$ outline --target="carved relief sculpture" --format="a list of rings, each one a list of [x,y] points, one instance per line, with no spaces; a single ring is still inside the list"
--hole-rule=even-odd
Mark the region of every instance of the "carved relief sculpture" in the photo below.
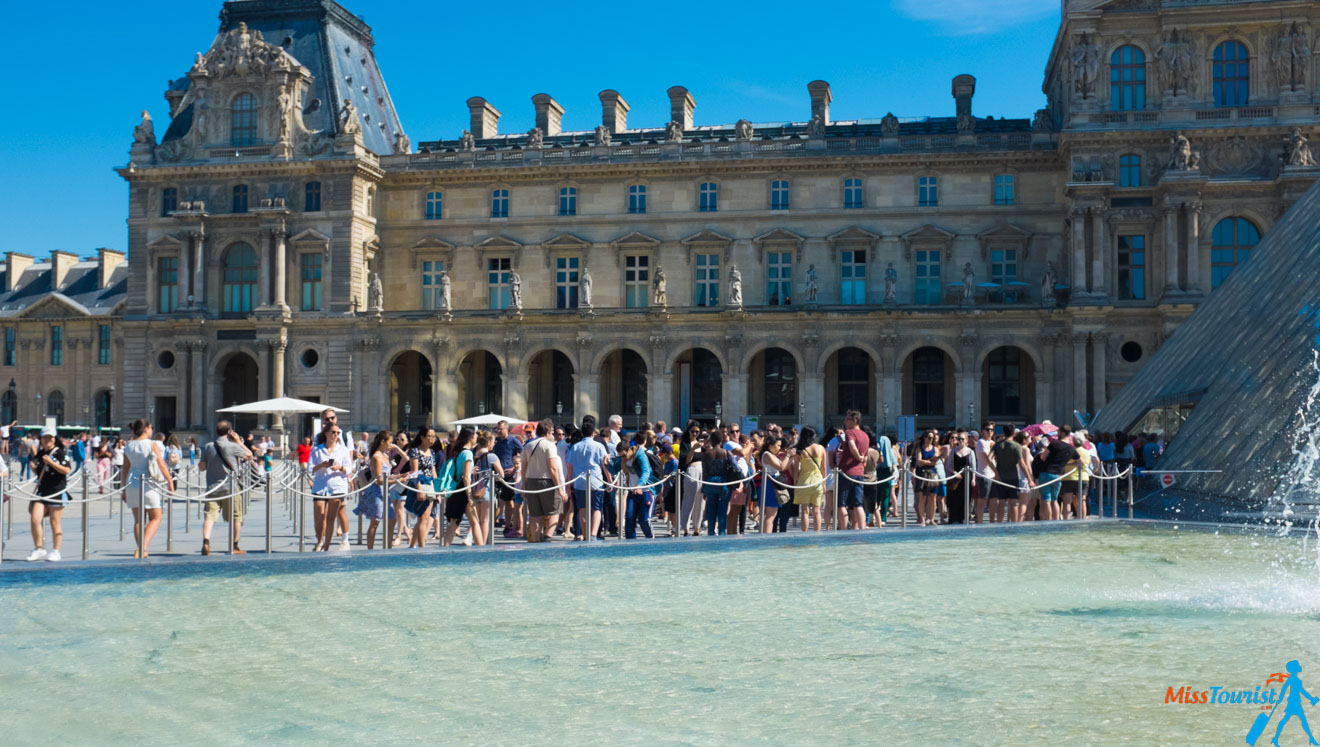
[[[1092,96],[1095,92],[1095,86],[1100,67],[1100,49],[1086,33],[1082,33],[1073,44],[1070,54],[1073,70],[1075,91],[1084,99]]]
[[[665,273],[662,266],[657,265],[653,281],[653,304],[660,307],[667,307],[667,282]]]
[[[1306,70],[1311,58],[1310,43],[1306,32],[1294,21],[1289,28],[1280,30],[1274,42],[1270,57],[1271,69],[1280,91],[1295,91],[1304,88]]]
[[[735,308],[742,308],[743,303],[742,282],[742,275],[735,263],[730,270],[730,288],[728,300],[728,306]]]
[[[1182,172],[1199,171],[1200,153],[1191,149],[1189,141],[1179,130],[1171,140],[1171,151],[1167,167],[1169,171]]]
[[[1172,29],[1163,39],[1157,48],[1155,56],[1161,62],[1161,76],[1164,88],[1171,95],[1175,96],[1192,91],[1194,84],[1193,74],[1195,62],[1193,49],[1190,41],[1176,29]]]
[[[752,139],[754,130],[750,121],[746,119],[739,119],[735,125],[735,136],[738,141],[749,141]]]
[[[339,130],[341,134],[350,136],[360,134],[361,130],[361,125],[356,107],[351,100],[346,100],[339,113],[338,120]]]
[[[1288,139],[1288,145],[1285,157],[1285,165],[1292,167],[1313,167],[1317,165],[1316,161],[1309,147],[1307,138],[1303,136],[1299,128],[1294,128]]]

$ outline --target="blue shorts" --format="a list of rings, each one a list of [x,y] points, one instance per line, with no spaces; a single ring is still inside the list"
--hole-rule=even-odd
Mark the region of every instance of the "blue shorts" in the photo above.
[[[1040,497],[1041,501],[1056,501],[1061,490],[1062,482],[1055,482],[1051,485],[1039,487]],[[1050,473],[1043,472],[1038,477],[1038,484],[1056,480],[1061,476]]]
[[[844,476],[837,478],[842,481],[839,487],[839,493],[841,505],[847,509],[860,508],[863,506],[863,486]]]
[[[591,490],[591,510],[596,511],[603,511],[605,495],[603,490]],[[584,510],[587,506],[587,491],[574,489],[573,493],[576,510]]]

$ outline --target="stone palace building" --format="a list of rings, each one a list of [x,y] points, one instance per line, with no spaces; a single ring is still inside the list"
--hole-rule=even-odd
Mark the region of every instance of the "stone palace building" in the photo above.
[[[956,76],[947,112],[912,117],[897,100],[864,119],[835,119],[829,83],[813,80],[790,122],[704,124],[696,111],[700,89],[669,88],[669,122],[633,122],[623,93],[603,89],[599,126],[575,132],[561,127],[565,111],[550,94],[536,94],[523,114],[504,116],[516,103],[469,98],[470,126],[461,135],[408,137],[392,103],[365,23],[332,0],[230,0],[214,42],[167,91],[171,122],[159,129],[144,115],[121,175],[129,184],[128,261],[104,251],[96,267],[57,253],[46,266],[9,254],[0,301],[27,376],[118,422],[151,412],[161,429],[192,430],[213,422],[220,407],[285,393],[349,408],[357,428],[447,422],[487,411],[527,417],[623,414],[626,424],[752,415],[782,423],[836,423],[848,407],[891,429],[901,414],[915,414],[923,427],[992,419],[1022,423],[1098,410],[1251,249],[1318,175],[1306,140],[1320,119],[1316,34],[1320,10],[1312,0],[1063,0],[1063,20],[1043,72],[1047,107],[1020,118],[985,116],[974,107],[975,77]],[[93,279],[118,294],[107,309],[73,301],[67,286]],[[46,357],[62,324],[73,346],[62,367]],[[83,366],[103,349],[112,357],[105,376]],[[5,399],[26,415],[31,391]],[[15,294],[53,297],[15,307]]]

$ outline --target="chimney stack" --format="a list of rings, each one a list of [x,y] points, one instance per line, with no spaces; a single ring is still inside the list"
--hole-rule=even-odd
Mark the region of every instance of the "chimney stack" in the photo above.
[[[125,255],[120,252],[106,248],[98,248],[98,288],[103,289],[108,287],[110,279],[114,272],[124,261]]]
[[[76,254],[60,250],[52,250],[50,259],[51,269],[51,291],[58,291],[64,286],[68,271],[80,260]]]
[[[832,100],[832,93],[829,83],[820,79],[807,84],[810,97],[812,119],[819,115],[825,125],[831,124],[830,107]]]
[[[475,139],[484,139],[494,137],[498,130],[498,123],[501,113],[490,104],[483,97],[472,97],[466,101],[470,111],[470,131]]]
[[[627,129],[627,116],[630,109],[629,105],[617,91],[607,88],[599,93],[602,109],[602,125],[614,135]]]
[[[693,122],[693,112],[697,104],[686,88],[679,86],[673,86],[667,90],[671,105],[671,121],[679,123],[684,131],[691,130]]]
[[[972,75],[962,74],[952,78],[952,94],[956,103],[955,116],[972,115],[972,99],[975,89],[976,80]]]
[[[4,292],[11,292],[15,290],[24,272],[31,267],[34,261],[32,256],[11,251],[5,253],[6,269],[4,281]]]
[[[560,134],[562,117],[564,111],[563,107],[548,94],[542,93],[533,96],[532,101],[534,105],[536,127],[540,129],[544,136],[554,136]]]

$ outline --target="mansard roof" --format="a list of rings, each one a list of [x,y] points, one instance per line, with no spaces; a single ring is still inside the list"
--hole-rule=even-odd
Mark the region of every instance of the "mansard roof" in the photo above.
[[[51,288],[52,266],[49,260],[35,263],[25,269],[15,283],[12,291],[0,291],[0,318],[12,318],[26,316],[38,305],[43,305],[53,299],[71,312],[62,316],[110,317],[127,295],[129,267],[126,261],[112,271],[105,286],[99,285],[101,266],[97,259],[79,260],[67,270],[60,288]],[[7,275],[9,267],[0,263],[0,273]]]

